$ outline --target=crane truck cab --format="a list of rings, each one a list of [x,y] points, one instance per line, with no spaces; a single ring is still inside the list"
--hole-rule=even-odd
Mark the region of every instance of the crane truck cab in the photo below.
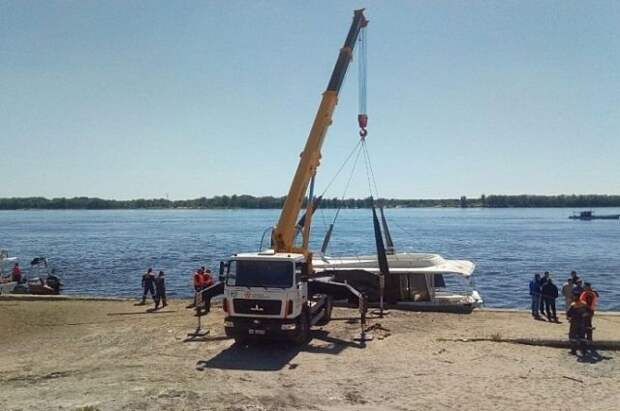
[[[265,337],[287,339],[301,345],[310,339],[310,326],[327,324],[331,316],[332,300],[328,295],[317,293],[309,296],[308,277],[304,255],[295,253],[278,253],[272,250],[257,253],[239,253],[220,265],[220,274],[225,284],[223,306],[226,316],[224,324],[226,335],[234,338],[237,343],[244,343],[250,338]]]

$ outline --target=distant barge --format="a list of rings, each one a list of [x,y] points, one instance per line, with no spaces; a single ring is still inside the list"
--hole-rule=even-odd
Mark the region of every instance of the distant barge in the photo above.
[[[616,220],[620,219],[620,214],[597,215],[596,215],[591,211],[580,211],[582,212],[576,213],[568,217],[570,219],[583,220],[593,220],[597,219],[610,220]]]

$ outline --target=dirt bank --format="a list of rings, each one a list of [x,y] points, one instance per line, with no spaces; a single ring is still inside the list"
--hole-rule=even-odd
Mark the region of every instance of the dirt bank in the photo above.
[[[299,349],[283,344],[263,344],[252,347],[237,347],[223,335],[221,312],[217,307],[205,322],[212,333],[202,341],[186,342],[186,334],[195,328],[195,319],[185,307],[187,301],[173,301],[166,310],[151,315],[129,301],[0,301],[0,410],[72,410],[88,406],[101,410],[269,410],[273,409],[320,410],[439,410],[456,408],[465,410],[532,409],[616,410],[620,401],[620,352],[600,352],[601,358],[580,361],[563,349],[488,342],[444,341],[465,338],[565,338],[567,325],[533,321],[527,313],[479,311],[469,315],[403,312],[392,311],[385,319],[371,319],[371,323],[380,322],[384,330],[378,330],[373,341],[362,347],[354,339],[359,330],[354,310],[338,309],[334,311],[335,321],[314,332],[314,338],[306,347]],[[620,316],[596,316],[596,338],[620,341]]]

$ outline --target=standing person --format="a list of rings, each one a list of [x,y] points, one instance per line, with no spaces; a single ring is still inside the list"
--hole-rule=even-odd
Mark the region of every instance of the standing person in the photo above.
[[[561,292],[564,298],[565,302],[565,311],[566,313],[569,309],[572,302],[573,296],[573,292],[574,284],[571,277],[569,277],[566,282],[563,286],[561,290]]]
[[[583,291],[584,291],[583,284],[582,280],[580,279],[579,278],[575,284],[575,286],[573,289],[573,295],[575,295],[580,296]]]
[[[580,281],[580,278],[577,274],[577,272],[573,270],[570,274],[570,278],[573,284],[576,285],[577,285],[577,282]]]
[[[204,271],[204,267],[201,267],[194,272],[192,277],[193,281],[194,290],[195,290],[193,303],[189,305],[185,308],[193,308],[197,306],[198,293],[205,288],[205,284],[203,275]]]
[[[15,282],[21,282],[22,277],[22,273],[20,268],[19,267],[19,263],[15,263],[12,269],[11,274],[11,280]]]
[[[541,294],[540,285],[540,274],[536,273],[533,280],[530,281],[529,286],[529,293],[531,297],[531,308],[532,316],[536,319],[540,319],[539,311],[540,307]]]
[[[193,284],[195,292],[197,292],[201,291],[204,286],[203,276],[203,272],[201,267],[200,269],[196,270],[193,275]]]
[[[545,271],[543,276],[540,281],[541,296],[540,303],[540,314],[544,316],[545,311],[544,298],[542,294],[542,290],[543,288],[550,279],[550,273],[547,271]]]
[[[214,281],[211,275],[212,274],[210,269],[204,269],[204,266],[203,268],[203,272],[202,276],[204,289],[205,288],[211,287],[214,283]]]
[[[146,301],[147,293],[150,293],[152,298],[155,299],[155,293],[154,286],[155,274],[152,268],[148,268],[147,272],[143,274],[142,278],[143,296],[140,305],[145,305]]]
[[[155,309],[156,311],[159,307],[160,302],[162,302],[162,308],[167,306],[166,294],[165,281],[164,272],[160,270],[158,276],[154,280],[156,292],[154,299],[155,303]]]
[[[577,353],[577,348],[581,349],[582,355],[585,354],[585,334],[586,332],[585,319],[588,314],[588,307],[578,298],[580,297],[574,294],[573,300],[567,314],[567,318],[570,322],[569,333],[569,338],[571,345],[571,354],[576,355]]]
[[[595,311],[596,305],[598,298],[598,292],[594,290],[589,282],[585,283],[584,291],[579,295],[579,300],[587,306],[588,310],[588,314],[585,318],[585,332],[587,340],[590,342],[592,341],[594,328],[592,324],[592,319]]]
[[[546,314],[548,321],[558,322],[556,311],[556,306],[555,302],[559,295],[557,286],[553,282],[551,278],[548,279],[542,288],[542,295],[544,302]]]

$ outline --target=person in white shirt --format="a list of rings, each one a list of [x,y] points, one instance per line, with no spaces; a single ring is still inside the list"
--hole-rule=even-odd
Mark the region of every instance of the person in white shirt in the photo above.
[[[575,286],[574,282],[572,277],[569,277],[562,287],[561,292],[565,300],[565,311],[567,312],[569,309],[571,305],[573,297],[573,290]]]

